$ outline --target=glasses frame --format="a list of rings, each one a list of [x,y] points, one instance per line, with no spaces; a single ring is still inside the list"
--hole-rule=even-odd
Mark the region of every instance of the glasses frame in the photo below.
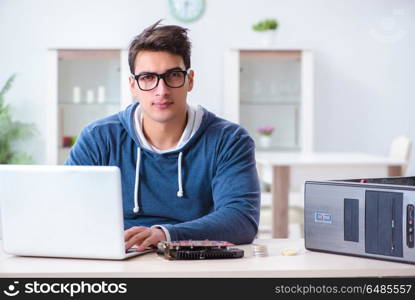
[[[189,74],[187,70],[176,69],[172,69],[174,70],[169,70],[164,73],[160,74],[149,72],[137,75],[133,74],[132,75],[137,83],[138,88],[143,91],[149,91],[154,89],[158,87],[161,78],[164,82],[169,88],[179,88],[183,87],[186,81],[186,77],[184,78],[183,83],[179,86],[170,86],[165,79],[166,74],[168,74],[174,72],[178,72],[183,73],[184,77]],[[141,87],[138,80],[141,76],[147,76],[150,75],[154,75],[157,77],[157,81],[155,86],[153,88],[149,89],[145,89],[141,88]]]

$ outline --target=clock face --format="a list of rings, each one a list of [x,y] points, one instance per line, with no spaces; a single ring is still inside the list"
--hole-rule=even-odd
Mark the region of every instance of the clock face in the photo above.
[[[179,20],[185,22],[189,22],[197,20],[202,14],[204,10],[205,4],[205,0],[169,0],[170,9],[174,17]]]

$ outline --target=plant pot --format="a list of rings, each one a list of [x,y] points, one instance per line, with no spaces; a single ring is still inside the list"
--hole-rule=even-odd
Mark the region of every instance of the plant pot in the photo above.
[[[264,135],[260,136],[259,141],[261,147],[264,148],[270,148],[271,144],[272,141],[271,136],[267,136]]]
[[[261,40],[261,44],[264,46],[269,46],[274,44],[275,38],[276,30],[265,30],[267,31],[259,32]]]

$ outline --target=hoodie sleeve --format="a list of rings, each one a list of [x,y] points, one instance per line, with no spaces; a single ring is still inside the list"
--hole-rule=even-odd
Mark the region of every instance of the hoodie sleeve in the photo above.
[[[90,126],[86,126],[81,132],[70,152],[69,156],[65,162],[65,165],[101,165],[100,160],[101,162],[101,157],[100,148],[94,138],[93,130]]]
[[[255,160],[255,146],[253,141],[244,129],[238,128],[233,134],[224,139],[226,141],[224,146],[219,146],[218,154],[216,160],[216,167],[211,184],[214,204],[214,210],[209,214],[198,219],[173,225],[168,224],[164,225],[169,231],[172,240],[189,240],[187,239],[200,240],[206,239],[215,240],[223,240],[238,244],[251,243],[255,237],[258,229],[260,200],[260,191],[258,177]]]

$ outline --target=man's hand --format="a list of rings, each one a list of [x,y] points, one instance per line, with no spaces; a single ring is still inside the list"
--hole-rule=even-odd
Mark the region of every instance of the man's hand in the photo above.
[[[125,242],[125,248],[128,249],[134,245],[138,245],[137,251],[143,251],[148,247],[152,245],[156,246],[158,242],[166,240],[166,237],[162,229],[154,227],[152,228],[141,226],[135,226],[130,228],[124,232]]]

